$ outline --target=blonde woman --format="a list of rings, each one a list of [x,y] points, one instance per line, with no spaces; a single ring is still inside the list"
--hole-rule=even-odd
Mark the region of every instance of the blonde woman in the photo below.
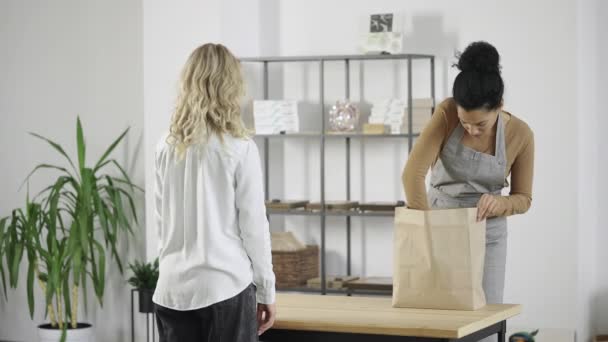
[[[169,131],[158,144],[155,155],[156,169],[155,206],[156,222],[159,238],[160,275],[153,299],[155,303],[161,342],[216,341],[258,341],[257,337],[272,326],[275,316],[275,278],[272,268],[269,230],[265,210],[260,158],[256,145],[249,137],[241,119],[239,104],[244,88],[239,62],[226,47],[218,44],[205,44],[192,52],[182,72],[179,94]]]

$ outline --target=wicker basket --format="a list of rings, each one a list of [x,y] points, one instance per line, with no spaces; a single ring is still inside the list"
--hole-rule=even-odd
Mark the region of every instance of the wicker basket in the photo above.
[[[272,257],[273,265],[276,278],[276,287],[280,289],[298,287],[306,285],[306,281],[311,278],[319,277],[319,248],[315,245],[309,245],[304,249],[296,251],[272,251]]]

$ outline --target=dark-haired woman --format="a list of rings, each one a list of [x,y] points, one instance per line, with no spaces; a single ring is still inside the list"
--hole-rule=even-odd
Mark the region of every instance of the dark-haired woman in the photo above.
[[[525,122],[503,109],[504,84],[500,73],[499,54],[493,46],[485,42],[475,42],[468,46],[460,56],[457,66],[460,71],[453,84],[453,97],[447,99],[438,105],[429,123],[424,129],[412,150],[403,174],[403,179],[408,207],[422,210],[448,208],[478,207],[477,220],[487,220],[486,254],[483,285],[488,303],[501,303],[503,298],[507,240],[507,216],[526,212],[531,204],[534,161],[534,134]],[[509,195],[503,196],[500,191],[508,185],[506,178],[511,175],[511,189]],[[432,168],[428,195],[425,186],[425,175]]]

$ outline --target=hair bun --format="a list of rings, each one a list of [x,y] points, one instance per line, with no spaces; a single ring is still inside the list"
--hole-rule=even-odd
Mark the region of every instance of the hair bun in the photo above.
[[[500,57],[496,48],[487,42],[480,41],[471,43],[458,57],[459,57],[458,63],[455,65],[462,71],[473,71],[483,73],[500,73],[500,68],[499,61]]]

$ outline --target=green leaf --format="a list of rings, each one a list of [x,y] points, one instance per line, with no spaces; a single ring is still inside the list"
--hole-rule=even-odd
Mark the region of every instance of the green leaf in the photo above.
[[[129,203],[131,211],[131,213],[134,219],[137,224],[139,223],[138,221],[137,214],[134,202],[130,194],[124,190],[119,188],[117,188],[117,191],[123,194],[127,199]]]
[[[34,316],[34,307],[35,309],[34,303],[35,305],[34,298],[34,292],[35,270],[35,264],[34,262],[30,262],[29,264],[27,282],[27,293],[28,303],[30,314],[30,316],[33,320]]]
[[[5,246],[5,242],[4,238],[5,236],[4,231],[7,218],[2,218],[0,221],[0,280],[2,283],[2,287],[5,299],[8,300],[7,292],[6,279],[6,275],[4,270],[3,253],[4,255]]]
[[[62,285],[60,280],[61,278],[61,263],[60,256],[61,252],[58,246],[56,246],[52,262],[52,272],[49,273],[49,275],[55,291],[60,291]],[[54,241],[54,244],[57,245],[57,241]]]
[[[121,198],[112,180],[109,176],[106,176],[106,179],[109,185],[104,187],[104,188],[108,194],[111,205],[112,204],[111,208],[113,209],[111,216],[117,223],[117,227],[122,227],[130,231],[130,226],[126,217],[123,210]]]
[[[90,224],[89,217],[92,211],[91,204],[91,198],[92,188],[95,184],[91,182],[92,178],[91,169],[83,168],[81,189],[79,199],[78,221],[80,233],[80,240],[84,255],[89,255],[89,243],[88,245],[89,235],[92,239],[93,228]]]
[[[3,268],[1,264],[0,266],[0,278],[2,282],[3,289],[4,295],[6,300],[8,300],[7,291],[6,281],[4,269]],[[2,262],[0,259],[0,263]]]
[[[60,337],[60,341],[58,342],[66,342],[67,336],[67,324],[64,324],[63,326],[62,333]]]
[[[34,227],[33,235],[33,239],[32,248],[36,253],[43,256],[46,252],[42,247],[40,238],[43,233],[42,230],[50,224],[48,222],[49,218],[48,214],[43,212],[37,227]]]
[[[45,298],[46,306],[53,303],[52,302],[55,291],[55,284],[53,280],[55,278],[54,273],[57,271],[53,269],[52,265],[52,261],[47,264],[48,273],[48,280],[46,284],[46,294]]]
[[[82,209],[78,217],[78,222],[77,226],[80,239],[80,244],[85,255],[88,254],[89,250],[89,246],[88,242],[89,238],[88,216]]]
[[[93,242],[97,249],[99,255],[97,276],[98,278],[97,290],[96,292],[99,300],[100,306],[104,307],[103,306],[103,298],[105,286],[105,266],[106,262],[105,253],[103,247],[97,241],[93,240]]]
[[[69,286],[69,269],[65,274],[61,275],[63,276],[63,288],[64,296],[63,294],[64,299],[65,311],[66,315],[65,319],[66,323],[69,322],[71,317],[72,317],[71,304],[71,294]]]
[[[114,193],[113,191],[112,201],[114,206],[115,212],[114,214],[120,224],[126,230],[132,235],[134,235],[134,234],[128,221],[124,213],[122,200],[120,195],[116,190]]]
[[[73,264],[73,281],[76,286],[78,286],[80,281],[80,277],[82,270],[82,251],[79,247],[74,251],[73,260],[72,258]]]
[[[54,185],[50,185],[45,188],[37,194],[36,195],[33,200],[36,201],[38,201],[39,196],[40,197],[47,192],[54,188]]]
[[[73,222],[76,221],[73,216],[71,212],[63,208],[58,210],[58,214],[57,218],[59,223],[59,227],[62,233],[62,234],[66,235],[70,234],[67,230],[62,217],[61,213],[65,213],[71,216],[70,217],[70,218]]]
[[[55,251],[53,249],[53,240],[55,239],[54,235],[55,233],[54,232],[49,230],[47,236],[47,244],[46,246],[48,250],[48,254],[47,261],[49,264],[53,264],[52,263],[54,256]],[[50,274],[50,269],[49,272]]]
[[[81,122],[79,116],[77,119],[77,145],[78,157],[80,171],[81,170],[85,168],[85,162],[86,148],[83,133]]]
[[[79,182],[79,180],[73,177],[66,177],[67,183],[71,185],[73,189],[72,193],[74,193],[79,194],[81,191],[81,185]]]
[[[112,162],[112,160],[107,160],[102,163],[96,166],[96,168],[94,170],[95,174],[96,173]]]
[[[85,314],[88,313],[88,308],[87,283],[86,272],[81,272],[81,281],[83,292],[83,301],[85,310]]]
[[[77,195],[70,191],[63,191],[61,194],[71,204],[73,204],[75,207],[77,203]]]
[[[51,146],[66,158],[74,170],[75,171],[77,170],[76,169],[72,161],[61,146],[61,145],[58,144],[42,136],[35,133],[30,132],[30,136],[31,135],[38,138],[43,140],[50,144]]]
[[[21,212],[20,208],[12,211],[11,216],[11,220],[6,233],[6,254],[7,268],[9,275],[9,283],[12,288],[16,282],[17,273],[13,271],[13,263],[19,263],[17,259],[17,253],[19,244],[18,232],[17,232],[20,228],[21,222],[19,218]],[[18,270],[18,264],[17,267]]]
[[[53,169],[61,171],[66,173],[71,177],[72,177],[71,173],[66,169],[62,167],[57,166],[48,164],[39,164],[28,174],[26,178],[22,183],[19,188],[19,190],[27,183],[33,174],[37,171],[41,169]]]
[[[129,184],[131,184],[131,191],[135,192],[134,191],[134,187],[128,175],[123,168],[117,161],[113,159],[112,162],[118,169],[124,178],[125,181]]]
[[[99,222],[102,228],[106,242],[106,246],[108,242],[108,237],[110,233],[106,216],[102,206],[102,200],[99,195],[99,191],[94,191],[93,194],[93,199],[95,211],[96,215],[99,216]]]
[[[116,239],[117,238],[113,237],[113,242],[111,243],[112,255],[114,258],[116,262],[119,269],[120,274],[123,274],[124,272],[121,260],[119,255],[117,252],[116,243]]]
[[[144,192],[146,191],[142,188],[129,181],[122,179],[114,177],[111,177],[115,182],[127,185],[132,188],[134,188],[142,192]]]
[[[4,235],[7,219],[8,221],[8,217],[5,217],[0,219],[0,245],[1,247],[4,242]],[[0,247],[0,254],[1,252],[2,254],[2,249]],[[1,257],[1,254],[0,255]]]
[[[24,248],[23,244],[22,244],[18,242],[15,246],[15,252],[10,271],[12,276],[12,280],[11,285],[15,288],[17,287],[19,271],[19,266],[22,259]]]
[[[59,215],[58,210],[58,205],[61,194],[61,188],[66,184],[67,180],[65,177],[60,177],[55,183],[48,200],[49,205],[48,212],[49,218],[49,222],[48,229],[53,232],[53,236],[55,236],[57,219]]]
[[[2,282],[2,286],[5,298],[6,299],[8,299],[7,294],[6,281],[4,269],[3,256],[5,247],[4,232],[6,224],[6,222],[8,218],[4,218],[0,219],[0,281]]]
[[[67,259],[71,254],[70,255],[70,251],[67,247],[68,238],[66,237],[64,237],[61,241],[59,247],[59,252],[60,258],[59,256],[60,264],[61,264],[63,260]]]
[[[117,250],[117,239],[116,235],[117,233],[117,229],[116,220],[114,220],[106,204],[102,200],[101,205],[100,216],[104,217],[102,218],[102,224],[107,226],[109,244],[111,249],[112,256],[115,260],[119,269],[119,272],[123,275],[124,271],[121,259]],[[108,221],[109,220],[112,227],[112,231],[109,230]]]
[[[74,222],[70,230],[68,241],[68,249],[72,254],[75,258],[76,251],[81,250],[81,246],[79,242],[79,233],[74,230],[78,228],[74,228]]]
[[[94,172],[96,172],[103,166],[101,166],[104,162],[105,160],[116,147],[122,140],[128,132],[130,128],[127,128],[110,146],[105,152],[97,163],[95,167],[94,168]]]

